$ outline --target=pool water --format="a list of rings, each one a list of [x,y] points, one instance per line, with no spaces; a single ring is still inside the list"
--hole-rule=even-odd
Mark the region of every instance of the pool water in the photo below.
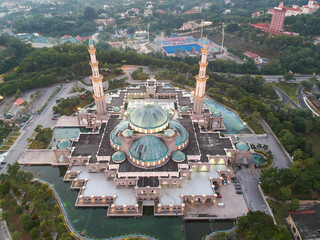
[[[249,128],[245,125],[234,111],[213,100],[209,98],[205,98],[205,106],[210,109],[211,112],[221,112],[221,113],[223,117],[223,123],[224,123],[227,130],[227,131],[221,133],[228,134],[250,134],[252,133]]]
[[[254,153],[251,158],[252,163],[258,165],[262,164],[266,162],[266,159],[260,154]]]
[[[54,137],[56,139],[64,139],[68,140],[75,139],[78,137],[80,132],[80,128],[72,127],[66,127],[62,128],[58,128],[55,130]]]

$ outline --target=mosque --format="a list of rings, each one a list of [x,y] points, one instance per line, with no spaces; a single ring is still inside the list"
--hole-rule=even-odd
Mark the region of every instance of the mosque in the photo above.
[[[93,130],[79,133],[75,139],[64,147],[57,145],[54,150],[58,164],[69,165],[63,181],[70,182],[70,189],[80,190],[74,206],[79,207],[108,207],[107,217],[129,216],[138,217],[143,215],[143,206],[154,206],[154,216],[182,216],[191,218],[205,215],[211,218],[221,212],[217,205],[221,200],[221,196],[234,173],[229,167],[235,160],[252,156],[250,150],[240,151],[230,137],[221,136],[219,132],[226,130],[221,112],[212,112],[204,106],[206,82],[208,78],[206,74],[208,48],[205,40],[202,50],[199,73],[196,77],[197,82],[195,92],[190,92],[183,89],[179,89],[152,79],[147,81],[143,84],[136,84],[110,94],[105,94],[102,85],[103,76],[99,72],[94,45],[91,38],[89,42],[90,63],[92,70],[91,80],[93,85],[95,104],[92,108],[81,109],[77,114],[75,122],[68,124]],[[232,205],[238,206],[231,217],[235,217],[246,214],[247,207],[242,195],[238,195],[233,191],[225,191]],[[64,126],[59,119],[56,126]]]

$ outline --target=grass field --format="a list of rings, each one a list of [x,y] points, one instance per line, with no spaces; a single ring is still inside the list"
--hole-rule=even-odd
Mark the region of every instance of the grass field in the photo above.
[[[300,85],[299,83],[272,83],[272,84],[280,89],[285,93],[297,104],[298,104],[297,94],[297,90]]]

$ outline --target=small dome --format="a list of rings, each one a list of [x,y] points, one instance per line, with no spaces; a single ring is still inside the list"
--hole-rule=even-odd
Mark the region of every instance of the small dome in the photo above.
[[[120,112],[121,110],[121,108],[120,107],[116,107],[112,110],[115,112]]]
[[[146,162],[154,162],[162,159],[166,157],[169,153],[167,148],[164,142],[160,139],[154,136],[150,135],[146,135],[135,140],[133,144],[131,146],[129,152],[130,156],[134,158],[136,160]]]
[[[173,129],[168,129],[164,131],[164,135],[170,137],[174,136],[175,133]]]
[[[178,120],[171,120],[169,125],[172,129],[177,131],[178,132],[178,136],[176,140],[176,146],[178,146],[182,145],[187,142],[189,138],[189,134],[188,132],[181,124]]]
[[[212,115],[215,117],[221,117],[221,113],[219,112],[214,112]]]
[[[166,110],[169,115],[174,115],[174,110],[170,108],[167,108]]]
[[[110,139],[111,143],[112,143],[118,146],[118,147],[122,147],[122,142],[119,136],[118,135],[119,132],[124,130],[128,128],[128,121],[121,121],[110,133]]]
[[[154,87],[153,86],[149,86],[148,90],[149,89],[150,90],[154,90]]]
[[[79,110],[79,113],[82,114],[87,113],[87,109],[83,108]]]
[[[130,108],[128,108],[126,112],[127,112],[128,115],[130,115],[134,109]]]
[[[178,162],[182,162],[184,161],[186,157],[184,153],[182,151],[178,150],[179,151],[176,151],[172,153],[172,157],[173,161]]]
[[[129,123],[132,128],[137,131],[143,133],[161,132],[163,129],[167,127],[169,120],[168,114],[157,104],[150,103],[146,103],[132,111],[132,112],[129,116]]]
[[[181,107],[181,111],[187,111],[189,109],[186,107]]]
[[[112,156],[112,161],[116,163],[120,163],[124,161],[125,161],[126,157],[126,154],[125,153],[121,151],[119,151],[115,152]]]
[[[123,136],[126,137],[131,137],[133,135],[133,131],[129,129],[125,129],[122,133]]]
[[[60,141],[57,146],[59,149],[64,149],[69,147],[71,143],[71,141],[64,139]]]
[[[243,142],[239,142],[236,144],[236,148],[241,151],[248,151],[249,149],[249,145],[247,143]]]

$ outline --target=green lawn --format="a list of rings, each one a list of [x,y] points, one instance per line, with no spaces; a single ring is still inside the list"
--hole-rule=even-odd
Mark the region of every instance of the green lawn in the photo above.
[[[298,104],[297,95],[297,90],[300,85],[299,83],[272,83],[272,84],[280,89],[290,97],[294,102]]]
[[[273,201],[269,200],[267,200],[269,205],[272,210],[273,214],[278,225],[285,225],[284,219],[288,214],[288,213],[287,209],[283,206]]]

